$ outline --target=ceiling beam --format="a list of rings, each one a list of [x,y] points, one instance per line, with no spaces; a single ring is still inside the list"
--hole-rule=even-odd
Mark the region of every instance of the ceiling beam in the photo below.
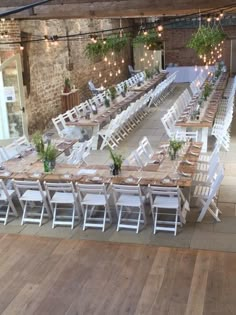
[[[91,1],[85,0],[55,0],[45,4],[41,5],[34,8],[34,15],[28,10],[9,16],[11,17],[25,19],[32,19],[71,18],[103,18],[136,17],[149,16],[172,15],[180,15],[199,12],[199,10],[209,10],[229,6],[236,6],[236,2],[229,0],[150,0],[101,0]],[[32,4],[32,1],[28,0],[0,0],[0,13],[22,6]]]

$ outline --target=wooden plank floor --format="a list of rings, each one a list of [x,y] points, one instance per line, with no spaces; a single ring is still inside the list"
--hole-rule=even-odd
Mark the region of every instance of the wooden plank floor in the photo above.
[[[1,234],[0,239],[0,314],[16,315],[40,315],[53,314],[80,315],[86,314],[113,315],[119,314],[192,315],[221,315],[236,314],[236,254],[232,253],[170,248],[89,241],[65,240],[30,236],[8,235]]]

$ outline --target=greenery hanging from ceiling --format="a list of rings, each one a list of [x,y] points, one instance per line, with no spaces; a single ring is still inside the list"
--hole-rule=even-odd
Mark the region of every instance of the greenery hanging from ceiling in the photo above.
[[[110,52],[120,52],[128,43],[128,38],[127,34],[122,34],[122,36],[119,35],[121,34],[116,34],[110,36],[105,39],[106,38],[101,38],[97,39],[93,42],[87,44],[85,48],[85,54],[89,59],[93,60],[97,57],[102,57],[106,55]]]
[[[158,35],[158,34],[155,29],[151,29],[146,32],[139,33],[133,40],[133,46],[140,45],[138,44],[143,44],[149,47],[150,50],[159,50],[163,49],[163,42]]]
[[[188,48],[190,48],[194,49],[196,53],[200,56],[207,55],[219,44],[226,38],[226,34],[223,32],[224,31],[217,26],[210,27],[212,26],[209,25],[207,26],[201,26],[196,33],[193,34],[187,45]]]

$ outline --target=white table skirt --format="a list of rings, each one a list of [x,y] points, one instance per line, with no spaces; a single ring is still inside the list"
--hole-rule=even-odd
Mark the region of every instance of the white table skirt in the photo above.
[[[181,66],[177,67],[167,67],[166,70],[169,74],[170,75],[175,72],[177,71],[176,80],[175,78],[175,83],[179,83],[190,82],[194,81],[195,78],[200,74],[201,70],[201,69],[206,72],[215,70],[214,69],[214,66],[210,66],[208,70],[205,69],[205,67],[197,67],[197,71],[195,70],[195,66]]]

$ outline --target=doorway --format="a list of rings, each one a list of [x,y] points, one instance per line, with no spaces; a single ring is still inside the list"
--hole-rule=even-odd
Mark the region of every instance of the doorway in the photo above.
[[[21,59],[20,54],[16,54],[3,62],[0,61],[0,145],[4,145],[10,143],[16,139],[24,135],[28,138],[28,132],[25,108],[24,90],[23,83],[22,74]]]

